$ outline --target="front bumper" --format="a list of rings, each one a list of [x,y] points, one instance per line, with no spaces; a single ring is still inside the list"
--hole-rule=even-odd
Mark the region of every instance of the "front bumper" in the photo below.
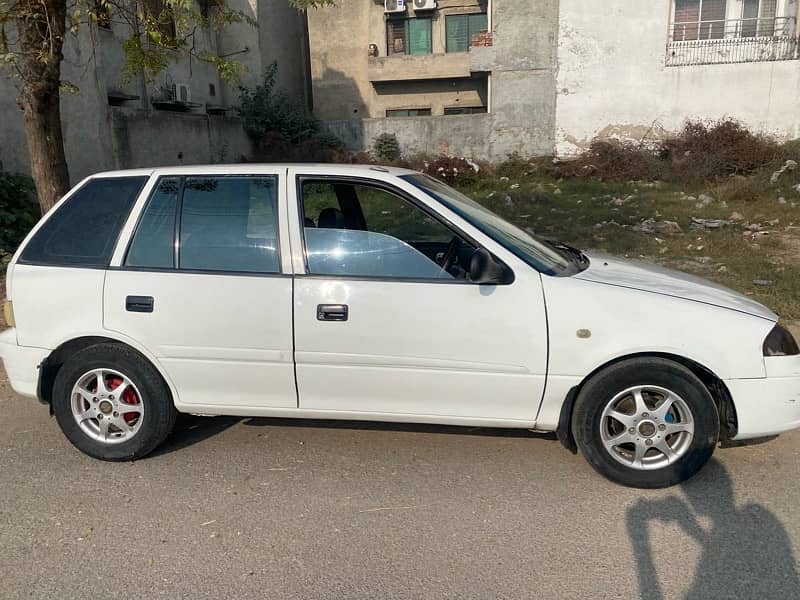
[[[37,398],[37,388],[39,373],[39,366],[46,357],[50,354],[50,350],[39,348],[18,346],[16,339],[16,332],[13,328],[0,332],[0,357],[11,385],[15,392],[21,395],[33,398]]]
[[[736,409],[738,424],[738,432],[734,439],[740,440],[774,435],[800,427],[800,356],[787,356],[785,357],[764,357],[767,377],[755,379],[733,379],[724,381],[730,392]]]

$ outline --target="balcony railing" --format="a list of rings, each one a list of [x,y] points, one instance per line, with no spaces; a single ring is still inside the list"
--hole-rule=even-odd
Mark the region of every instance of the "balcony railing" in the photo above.
[[[798,40],[795,17],[782,17],[780,18],[727,20],[675,23],[672,27],[667,48],[666,66],[677,66],[789,60],[798,59]]]

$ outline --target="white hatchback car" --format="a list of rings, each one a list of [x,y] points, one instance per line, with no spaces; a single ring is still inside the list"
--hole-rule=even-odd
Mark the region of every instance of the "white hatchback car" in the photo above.
[[[67,438],[84,453],[106,460],[133,460],[149,453],[168,436],[178,413],[400,421],[556,431],[564,446],[581,452],[600,473],[627,486],[660,487],[682,481],[702,468],[719,440],[763,437],[800,427],[800,355],[797,344],[771,311],[746,297],[691,276],[640,263],[581,253],[572,247],[533,237],[432,177],[408,170],[368,166],[304,165],[243,165],[166,168],[102,173],[83,180],[30,233],[8,266],[6,318],[11,328],[0,334],[0,352],[14,390],[49,404]]]

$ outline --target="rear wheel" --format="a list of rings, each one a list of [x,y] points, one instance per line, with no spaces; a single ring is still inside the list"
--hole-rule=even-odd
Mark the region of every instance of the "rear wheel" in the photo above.
[[[83,452],[93,457],[105,460],[132,460],[146,455],[165,439],[172,429],[177,414],[168,388],[158,372],[147,360],[130,348],[114,344],[99,344],[81,350],[67,360],[56,375],[53,391],[53,409],[60,427],[71,443]]]
[[[646,488],[666,487],[687,479],[700,470],[713,454],[719,435],[719,419],[716,407],[706,387],[692,372],[682,365],[660,358],[643,358],[623,361],[599,373],[584,385],[576,401],[572,424],[578,447],[592,466],[607,478],[627,486]]]

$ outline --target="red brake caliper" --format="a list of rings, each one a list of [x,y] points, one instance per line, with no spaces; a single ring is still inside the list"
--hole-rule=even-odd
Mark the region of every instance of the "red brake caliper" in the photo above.
[[[129,386],[123,393],[120,399],[123,404],[132,404],[134,405],[139,404],[139,400],[133,388]],[[110,390],[113,390],[122,384],[122,378],[112,377],[107,381],[107,385]],[[138,417],[138,413],[127,413],[123,412],[123,417],[128,424],[132,423]]]

